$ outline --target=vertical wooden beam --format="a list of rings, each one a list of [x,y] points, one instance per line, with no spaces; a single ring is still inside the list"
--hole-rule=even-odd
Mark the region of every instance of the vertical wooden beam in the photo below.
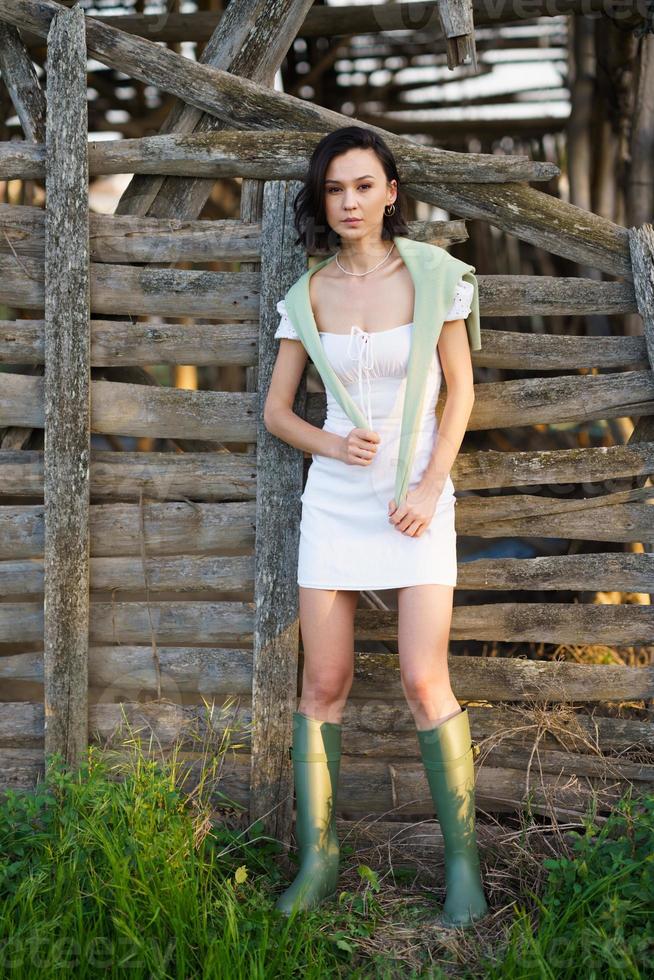
[[[273,436],[263,424],[263,410],[279,343],[273,337],[280,318],[275,305],[307,267],[305,251],[295,245],[292,202],[302,183],[273,181],[264,185],[262,234],[261,291],[258,379],[257,486],[255,556],[255,614],[252,697],[251,820],[262,819],[266,832],[280,841],[289,842],[292,816],[292,770],[288,750],[291,743],[292,716],[297,704],[297,671],[299,628],[297,566],[303,471],[303,453]],[[299,415],[306,415],[306,379],[299,387],[293,408]]]
[[[634,288],[638,310],[642,318],[650,366],[654,371],[654,225],[648,223],[638,227],[629,228],[628,237],[633,273]]]
[[[83,9],[77,6],[56,12],[48,34],[46,144],[45,289],[45,410],[44,487],[45,523],[44,650],[45,744],[46,767],[53,753],[60,753],[71,768],[85,761],[88,741],[89,517],[90,405],[90,301],[88,187],[88,135],[85,20]]]
[[[639,38],[635,66],[633,115],[630,128],[631,138],[629,150],[630,161],[627,176],[627,224],[639,226],[650,220],[654,209],[654,35],[646,30]]]
[[[650,367],[654,370],[654,225],[649,223],[638,227],[631,227],[628,231],[628,237],[633,273],[634,288],[638,310],[642,319]],[[650,415],[640,417],[628,442],[654,441],[654,418]],[[640,477],[635,479],[634,486],[644,486],[649,477]],[[654,542],[643,543],[644,550],[649,553],[654,553]],[[650,593],[650,603],[654,603],[654,588]]]

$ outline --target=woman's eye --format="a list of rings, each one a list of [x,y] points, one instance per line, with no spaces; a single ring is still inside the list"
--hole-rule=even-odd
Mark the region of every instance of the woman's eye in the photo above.
[[[333,191],[339,191],[340,189],[341,188],[332,187],[328,188],[328,193],[330,193]],[[369,189],[371,185],[367,184],[363,184],[358,186],[360,190],[362,188]]]

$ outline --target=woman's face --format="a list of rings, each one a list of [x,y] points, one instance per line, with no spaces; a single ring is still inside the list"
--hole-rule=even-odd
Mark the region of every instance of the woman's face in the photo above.
[[[331,159],[326,171],[324,190],[324,205],[328,225],[345,241],[370,237],[376,239],[381,238],[385,206],[394,202],[397,195],[397,181],[387,181],[385,172],[375,152],[370,149],[354,148]]]

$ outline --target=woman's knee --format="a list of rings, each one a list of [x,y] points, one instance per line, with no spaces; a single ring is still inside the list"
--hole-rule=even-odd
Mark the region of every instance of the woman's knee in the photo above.
[[[400,671],[403,689],[408,700],[423,704],[431,703],[436,699],[452,697],[452,690],[449,675],[416,663],[402,667]]]
[[[344,701],[347,697],[351,688],[353,680],[353,665],[343,666],[339,670],[323,671],[314,672],[305,670],[303,674],[302,693],[303,699],[308,698],[312,701],[326,705]]]

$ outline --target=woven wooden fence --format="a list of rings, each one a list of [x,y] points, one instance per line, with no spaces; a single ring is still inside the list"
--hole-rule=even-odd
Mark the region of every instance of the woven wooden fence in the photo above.
[[[345,123],[346,118],[269,89],[265,83],[202,65],[51,3],[0,3],[0,17],[17,25],[31,11],[30,29],[49,38],[47,105],[17,40],[16,72],[25,67],[23,93],[35,141],[0,145],[0,180],[46,177],[47,207],[0,206],[0,303],[34,315],[0,322],[0,516],[0,675],[10,694],[0,704],[0,786],[27,788],[43,773],[45,758],[59,751],[74,765],[90,743],[114,744],[129,723],[165,754],[180,742],[190,786],[203,775],[202,739],[231,742],[216,788],[286,840],[292,811],[290,731],[298,691],[299,643],[296,567],[304,455],[271,435],[263,426],[262,409],[276,353],[277,302],[307,264],[296,245],[291,206],[313,145],[323,132]],[[647,647],[654,643],[654,608],[646,603],[532,602],[533,591],[654,593],[654,373],[654,234],[651,224],[628,230],[529,186],[552,175],[552,166],[519,157],[449,153],[383,133],[396,153],[407,194],[457,214],[455,221],[411,222],[409,235],[447,247],[466,238],[465,218],[478,218],[545,249],[616,279],[478,275],[483,348],[473,356],[477,379],[470,431],[536,426],[543,437],[539,451],[461,452],[451,473],[458,492],[457,533],[484,538],[529,537],[612,543],[624,550],[527,558],[482,558],[460,563],[458,588],[473,598],[453,610],[452,640]],[[453,655],[452,688],[469,705],[474,738],[481,744],[476,801],[487,812],[580,813],[593,797],[606,809],[630,786],[652,787],[652,725],[593,711],[599,703],[654,699],[654,668]],[[356,642],[376,643],[376,652],[355,651],[355,682],[345,716],[340,812],[348,825],[363,817],[417,819],[433,813],[412,720],[399,680],[396,612],[374,601],[355,615]],[[85,121],[87,52],[127,73],[156,82],[185,100],[175,133],[142,139],[88,143]],[[483,329],[483,316],[641,314],[644,336],[574,337]],[[158,385],[144,367],[154,364],[237,365],[247,368],[247,391],[186,390]],[[637,422],[627,445],[552,450],[547,443],[547,425],[629,417]],[[226,175],[244,178],[241,220],[197,220],[213,181]],[[88,176],[126,172],[136,174],[115,216],[88,213]],[[177,451],[152,453],[91,450],[91,434],[170,439]],[[308,390],[304,381],[294,409],[318,426],[325,417],[325,393]],[[530,374],[519,379],[479,381],[487,367]],[[43,450],[21,448],[34,429],[45,431]],[[492,601],[497,591],[513,594],[512,601]],[[255,109],[266,125],[250,129]],[[238,267],[208,272],[208,262]],[[214,121],[200,132],[197,118]]]

